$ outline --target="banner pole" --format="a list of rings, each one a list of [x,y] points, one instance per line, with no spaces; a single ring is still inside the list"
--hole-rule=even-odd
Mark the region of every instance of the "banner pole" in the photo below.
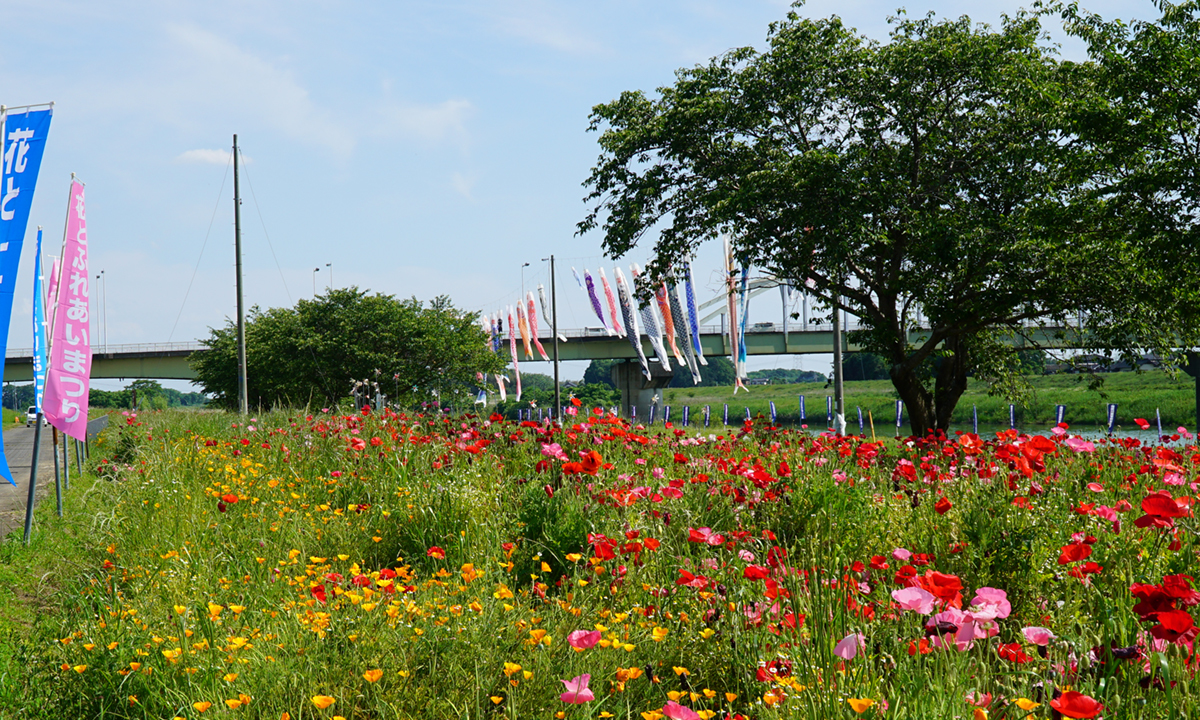
[[[62,450],[64,473],[64,491],[69,491],[69,447],[68,436],[63,432],[63,446]]]
[[[62,499],[63,493],[63,485],[60,478],[60,473],[58,453],[58,433],[57,428],[52,428],[54,468],[55,472],[55,483],[57,510],[58,517],[62,517],[63,513],[63,503]],[[65,435],[64,437],[64,448],[65,446]]]
[[[27,502],[24,525],[23,543],[28,546],[31,533],[36,491],[36,484],[39,459],[40,439],[42,420],[42,415],[39,411],[36,416],[30,480],[28,489]]]

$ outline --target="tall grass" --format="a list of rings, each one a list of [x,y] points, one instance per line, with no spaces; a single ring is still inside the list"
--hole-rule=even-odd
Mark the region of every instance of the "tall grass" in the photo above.
[[[230,415],[166,412],[139,416],[110,430],[94,451],[90,477],[74,485],[63,525],[43,514],[31,551],[5,544],[4,564],[41,560],[58,574],[29,625],[13,626],[0,654],[0,716],[28,718],[256,717],[331,718],[659,717],[675,702],[702,717],[822,718],[859,716],[848,700],[875,702],[862,717],[917,718],[973,717],[967,698],[990,697],[989,717],[1049,717],[1052,696],[1070,687],[1105,703],[1105,717],[1185,717],[1200,701],[1194,656],[1183,645],[1152,642],[1129,588],[1197,567],[1196,518],[1178,518],[1179,532],[1132,527],[1147,491],[1196,492],[1163,480],[1194,479],[1200,450],[1101,443],[1094,452],[1070,450],[1059,437],[1044,455],[1016,436],[985,444],[866,442],[754,426],[711,435],[632,427],[617,418],[582,415],[565,431],[480,418],[272,414],[244,422]],[[925,650],[928,617],[900,609],[891,596],[905,560],[897,548],[930,556],[913,571],[959,577],[964,610],[982,586],[1006,591],[1013,611],[970,648]],[[1104,568],[1080,580],[1057,558],[1076,533],[1095,536],[1090,559]],[[578,705],[562,702],[563,682],[587,674],[595,699]],[[1021,635],[1023,626],[1048,626],[1057,636],[1044,658]],[[835,655],[835,646],[854,632],[866,640],[853,660]],[[1119,533],[1095,509],[1131,503]],[[577,652],[567,638],[577,630],[600,631],[599,643]],[[1108,645],[1139,648],[1140,659],[1103,662]],[[1000,656],[1001,642],[1021,651],[1022,663]],[[1041,703],[1032,713],[1018,708],[1018,699]]]

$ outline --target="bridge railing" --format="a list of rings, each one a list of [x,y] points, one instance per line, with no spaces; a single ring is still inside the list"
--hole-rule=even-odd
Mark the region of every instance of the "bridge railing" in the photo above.
[[[185,342],[158,343],[110,344],[106,347],[102,345],[94,345],[92,349],[94,356],[121,354],[152,353],[163,352],[192,352],[205,349],[204,345],[197,341],[183,341]],[[6,358],[32,358],[32,348],[6,348]]]

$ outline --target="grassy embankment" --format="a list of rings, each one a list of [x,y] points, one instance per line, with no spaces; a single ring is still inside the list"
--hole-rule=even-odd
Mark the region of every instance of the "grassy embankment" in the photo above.
[[[306,718],[707,718],[978,718],[972,698],[993,718],[1049,718],[1052,704],[1075,710],[1105,704],[1104,718],[1183,718],[1200,703],[1200,683],[1162,612],[1178,630],[1197,608],[1181,604],[1198,560],[1196,519],[1178,502],[1197,475],[1195,444],[1150,452],[1120,444],[1021,439],[924,447],[758,430],[712,441],[656,427],[642,433],[613,418],[583,422],[565,432],[464,419],[270,415],[242,428],[235,415],[153,413],[113,428],[95,448],[90,475],[72,486],[63,520],[43,505],[32,545],[0,544],[0,718]],[[1136,611],[1135,582],[1174,593],[1150,616]],[[1135,526],[1150,493],[1164,491],[1153,508],[1160,526]],[[567,680],[591,691],[562,698]]]
[[[1195,427],[1195,381],[1183,374],[1173,380],[1163,371],[1104,374],[1104,385],[1098,390],[1089,390],[1086,376],[1062,374],[1030,377],[1034,392],[1027,407],[1017,406],[1017,423],[1023,427],[1047,427],[1053,424],[1055,404],[1066,404],[1066,420],[1071,426],[1096,427],[1106,425],[1107,403],[1118,403],[1117,425],[1135,429],[1133,417],[1154,419],[1156,408],[1161,412],[1164,428],[1180,426]],[[728,387],[681,388],[667,390],[664,396],[665,404],[673,406],[674,418],[685,404],[695,413],[706,404],[712,407],[715,419],[724,403],[730,404],[730,419],[744,416],[744,408],[749,407],[753,415],[769,415],[769,401],[774,400],[781,421],[793,421],[798,415],[798,395],[805,394],[807,416],[815,427],[824,424],[827,398],[833,390],[822,382],[790,385],[751,386],[749,394],[740,392],[735,397]],[[896,393],[889,380],[849,382],[845,383],[848,418],[856,418],[855,408],[861,406],[865,417],[870,410],[878,428],[894,425]],[[1008,401],[1000,397],[988,397],[986,383],[971,380],[968,391],[959,402],[954,413],[954,423],[961,427],[970,426],[972,405],[977,406],[981,425],[1006,427],[1008,423]]]

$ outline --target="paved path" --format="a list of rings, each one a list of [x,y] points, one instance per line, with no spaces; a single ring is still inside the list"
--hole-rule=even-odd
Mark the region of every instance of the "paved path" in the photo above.
[[[31,469],[34,429],[21,426],[4,430],[4,449],[16,486],[11,485],[4,479],[0,477],[0,543],[12,531],[23,526]],[[52,435],[52,427],[43,427],[41,435],[41,447],[39,455],[39,468],[37,505],[54,501],[54,473]],[[74,477],[75,464],[72,456],[72,476]]]

